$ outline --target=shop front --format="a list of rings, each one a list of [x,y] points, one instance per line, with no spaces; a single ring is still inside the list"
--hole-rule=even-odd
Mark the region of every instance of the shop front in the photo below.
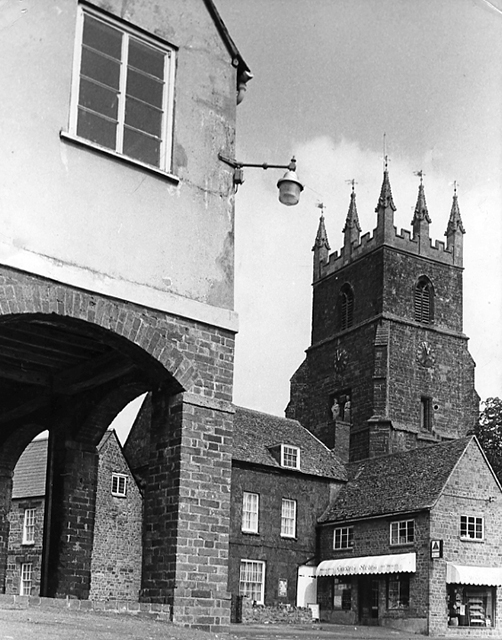
[[[448,627],[494,628],[497,623],[496,617],[497,613],[496,608],[497,590],[502,584],[502,569],[498,568],[461,565],[448,562],[446,566],[446,579],[448,610]]]
[[[318,602],[320,606],[320,615],[323,620],[340,624],[386,625],[394,619],[401,619],[410,609],[410,583],[416,570],[416,553],[409,553],[326,560],[320,563],[316,572],[318,580]]]

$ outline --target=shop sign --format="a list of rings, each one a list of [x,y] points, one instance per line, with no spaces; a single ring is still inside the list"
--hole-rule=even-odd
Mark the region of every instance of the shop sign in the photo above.
[[[430,553],[431,559],[440,558],[444,557],[443,556],[443,540],[431,540],[430,547]]]

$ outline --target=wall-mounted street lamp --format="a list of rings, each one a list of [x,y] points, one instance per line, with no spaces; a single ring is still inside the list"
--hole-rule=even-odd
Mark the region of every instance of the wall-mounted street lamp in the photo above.
[[[304,188],[303,184],[299,181],[296,172],[296,159],[293,157],[289,165],[283,165],[263,163],[264,164],[243,163],[219,154],[219,159],[234,168],[234,176],[233,181],[236,189],[244,182],[243,167],[248,167],[261,168],[265,170],[270,168],[287,169],[283,177],[278,181],[277,186],[279,190],[279,201],[286,206],[291,206],[296,205],[299,201],[301,192]]]

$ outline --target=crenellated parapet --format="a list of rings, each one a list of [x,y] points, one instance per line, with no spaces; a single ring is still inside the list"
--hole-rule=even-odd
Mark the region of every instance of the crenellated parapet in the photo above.
[[[321,217],[317,238],[322,234],[323,243],[323,251],[314,251],[314,282],[319,280],[337,271],[382,246],[386,246],[416,256],[420,256],[447,265],[462,267],[464,230],[458,204],[458,198],[455,187],[451,212],[445,234],[447,241],[434,240],[429,237],[429,226],[431,222],[426,203],[422,174],[420,174],[420,183],[411,230],[401,229],[399,233],[394,224],[394,213],[396,209],[393,201],[388,172],[385,168],[381,191],[376,209],[377,217],[377,225],[372,234],[368,232],[360,237],[360,228],[355,205],[355,194],[353,185],[348,213],[344,228],[344,244],[341,249],[330,254],[325,247],[329,247],[323,217]],[[316,239],[315,248],[319,244]]]

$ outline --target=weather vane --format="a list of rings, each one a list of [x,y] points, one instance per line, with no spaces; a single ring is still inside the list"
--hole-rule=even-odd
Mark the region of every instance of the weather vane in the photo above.
[[[323,203],[324,202],[319,201],[316,203],[316,207],[320,209],[321,209],[321,216],[324,217],[324,211],[326,207]]]
[[[353,178],[354,179],[351,179],[345,180],[346,184],[348,184],[352,185],[352,192],[356,191],[355,190],[355,185],[359,183]]]
[[[419,171],[415,171],[414,174],[415,175],[419,177],[420,177],[420,184],[423,184],[423,177],[426,175],[424,171],[422,170],[417,170]]]

